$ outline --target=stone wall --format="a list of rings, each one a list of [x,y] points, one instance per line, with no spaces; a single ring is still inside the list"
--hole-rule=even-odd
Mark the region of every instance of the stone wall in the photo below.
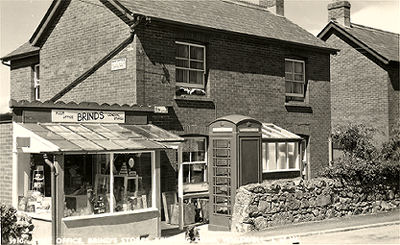
[[[308,181],[301,180],[296,183],[290,180],[284,181],[278,181],[271,183],[253,184],[241,187],[237,192],[232,220],[232,231],[244,232],[254,230],[263,230],[269,227],[302,222],[322,220],[337,217],[380,212],[394,209],[400,206],[400,202],[399,187],[379,186],[374,189],[356,184],[346,183],[341,181],[322,178],[318,178]]]

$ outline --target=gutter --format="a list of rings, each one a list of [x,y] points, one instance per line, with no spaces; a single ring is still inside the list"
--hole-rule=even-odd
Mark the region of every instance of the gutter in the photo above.
[[[57,233],[57,222],[60,217],[57,217],[57,198],[56,194],[57,192],[56,179],[58,175],[58,173],[57,169],[54,164],[54,162],[51,162],[48,158],[47,154],[43,154],[43,157],[45,162],[51,169],[51,206],[52,212],[51,216],[52,228],[52,245],[56,245]]]
[[[6,60],[2,60],[1,63],[6,66],[11,67],[11,64],[6,62]]]
[[[50,99],[50,101],[54,102],[58,100],[78,85],[85,80],[96,71],[121,51],[134,40],[135,33],[135,29],[142,21],[144,17],[145,16],[136,16],[135,21],[130,27],[130,36],[121,43],[94,65],[90,68],[87,71],[77,78],[63,89]]]

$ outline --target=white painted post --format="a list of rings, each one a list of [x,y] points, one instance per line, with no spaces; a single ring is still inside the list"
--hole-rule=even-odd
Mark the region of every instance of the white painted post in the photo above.
[[[182,148],[180,145],[178,148],[178,192],[179,212],[179,229],[182,230],[183,230],[184,224],[184,218],[183,199],[183,174],[182,155]]]
[[[114,196],[113,192],[114,178],[113,172],[114,166],[114,153],[110,153],[110,186],[110,198],[109,202],[110,206],[110,213],[113,213],[114,211]]]

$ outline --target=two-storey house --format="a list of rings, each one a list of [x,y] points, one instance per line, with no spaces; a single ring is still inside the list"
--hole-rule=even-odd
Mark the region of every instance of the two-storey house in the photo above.
[[[177,174],[188,190],[207,188],[207,157],[214,156],[208,150],[208,125],[219,117],[235,114],[241,114],[269,124],[264,127],[272,135],[284,135],[287,130],[302,137],[302,143],[285,142],[284,138],[277,143],[262,143],[262,176],[264,180],[280,178],[297,178],[317,176],[328,163],[328,140],[330,133],[330,55],[337,51],[283,16],[283,0],[247,2],[232,0],[192,1],[104,0],[94,1],[72,0],[54,0],[43,19],[28,42],[2,59],[11,68],[11,107],[13,111],[13,123],[0,123],[2,140],[6,143],[1,145],[1,199],[18,206],[33,187],[50,194],[47,182],[44,186],[40,179],[50,180],[49,167],[35,167],[35,161],[43,161],[40,154],[47,150],[27,151],[33,147],[22,135],[30,135],[55,156],[53,162],[62,165],[63,179],[55,182],[63,187],[59,207],[55,234],[62,237],[87,236],[94,233],[100,236],[123,236],[125,230],[135,225],[135,235],[160,236],[160,218],[153,210],[167,212],[168,207],[161,208],[160,192],[177,191]],[[122,140],[138,141],[139,136],[149,144],[123,145]],[[34,205],[27,200],[24,207],[32,213]],[[121,147],[105,145],[106,138]],[[178,167],[176,162],[184,162],[185,167]],[[180,146],[171,144],[184,140]],[[19,161],[26,164],[20,169]],[[110,228],[110,222],[118,225]]]

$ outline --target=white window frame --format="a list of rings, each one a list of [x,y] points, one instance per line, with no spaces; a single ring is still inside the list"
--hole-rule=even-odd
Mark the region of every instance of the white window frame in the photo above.
[[[300,60],[294,59],[285,58],[285,66],[286,68],[286,61],[293,62],[294,65],[294,62],[301,63],[303,67],[303,81],[298,81],[292,80],[288,81],[286,78],[286,74],[291,74],[295,75],[294,66],[292,68],[292,72],[287,72],[285,68],[285,93],[287,97],[297,97],[304,98],[305,90],[305,77],[306,75],[305,64],[304,60]],[[297,83],[301,83],[303,86],[303,92],[302,94],[298,93],[287,93],[286,90],[286,82]]]
[[[204,175],[203,177],[205,181],[201,183],[208,183],[208,165],[207,161],[208,157],[208,142],[207,137],[203,136],[196,136],[190,137],[192,136],[186,136],[185,139],[196,138],[204,138],[205,142],[205,152],[204,161],[192,161],[192,154],[190,154],[189,159],[189,161],[183,162],[180,164],[184,165],[188,165],[203,164],[205,167]],[[186,182],[182,183],[185,185],[190,184],[194,184],[192,183],[184,183]],[[189,180],[190,178],[190,169],[189,170]],[[190,166],[188,167],[190,168]],[[183,166],[182,167],[183,169]]]
[[[265,141],[261,144],[266,144],[266,148],[265,155],[263,150],[262,155],[262,159],[267,161],[266,165],[266,169],[264,169],[264,164],[262,164],[262,173],[279,172],[296,171],[300,171],[300,161],[301,149],[299,148],[301,144],[299,142],[289,141],[281,141],[275,142],[277,141],[271,142]],[[285,156],[286,160],[286,165],[284,169],[276,169],[270,170],[269,167],[270,167],[268,163],[268,144],[275,144],[275,161],[276,167],[278,167],[277,165],[279,156],[278,153],[279,152],[278,145],[280,143],[285,143],[286,147],[286,152]],[[288,155],[289,149],[288,144],[290,143],[294,143],[295,156],[296,156],[295,164],[295,168],[289,168],[289,159]]]
[[[180,70],[195,71],[202,71],[203,73],[203,78],[202,85],[198,84],[176,82],[176,85],[179,86],[194,88],[199,88],[204,89],[205,87],[205,82],[206,62],[206,49],[205,45],[201,45],[187,42],[175,41],[176,44],[185,45],[189,46],[189,50],[188,59],[187,59],[180,57],[175,56],[175,60],[188,60],[189,67],[190,67],[190,61],[191,63],[190,54],[190,46],[203,48],[203,58],[204,56],[203,65],[203,69],[189,68],[185,67],[180,67],[176,65],[175,66],[175,70],[180,69]],[[191,59],[194,61],[201,62],[201,60],[195,60]]]
[[[34,100],[36,101],[40,101],[40,66],[39,64],[35,64],[33,68],[33,72],[34,90]]]

